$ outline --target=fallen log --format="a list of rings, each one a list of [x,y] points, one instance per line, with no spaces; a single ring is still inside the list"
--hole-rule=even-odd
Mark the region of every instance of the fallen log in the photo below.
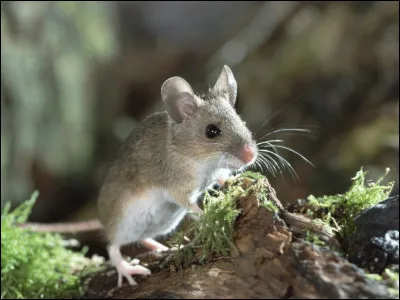
[[[305,216],[289,212],[282,206],[266,177],[242,177],[234,181],[226,184],[235,187],[236,198],[233,202],[239,212],[232,225],[232,235],[228,255],[204,253],[212,248],[205,250],[191,244],[201,232],[195,230],[191,242],[178,251],[165,253],[145,253],[138,257],[140,264],[152,269],[152,275],[147,278],[137,277],[138,286],[131,286],[126,283],[118,290],[116,271],[112,268],[88,278],[85,298],[152,299],[189,299],[200,298],[207,299],[230,298],[298,298],[319,299],[367,298],[376,299],[399,298],[389,284],[390,280],[384,277],[380,280],[373,279],[364,270],[349,262],[340,248],[340,244],[326,226],[314,222]],[[307,241],[307,235],[310,231],[322,240],[321,245]],[[225,186],[225,194],[230,189]]]

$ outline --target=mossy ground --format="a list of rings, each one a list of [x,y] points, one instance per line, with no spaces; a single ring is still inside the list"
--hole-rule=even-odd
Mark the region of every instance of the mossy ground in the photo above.
[[[182,232],[178,232],[171,240],[170,245],[184,245],[184,235],[193,239],[175,254],[175,263],[179,268],[186,267],[193,263],[203,263],[218,258],[229,256],[233,239],[234,225],[236,219],[240,212],[236,207],[236,199],[253,194],[257,195],[261,205],[273,213],[278,213],[279,209],[276,204],[269,200],[268,196],[270,192],[265,182],[266,178],[262,174],[251,172],[245,172],[228,181],[223,189],[205,194],[204,203],[204,214],[199,221],[194,223]],[[358,213],[387,198],[393,186],[392,181],[383,186],[382,182],[388,171],[375,182],[365,183],[366,172],[362,168],[352,179],[353,183],[350,188],[345,194],[317,197],[310,195],[308,199],[310,203],[315,209],[323,212],[319,219],[311,210],[308,214],[314,222],[321,222],[328,226],[341,237],[351,233],[356,229],[353,220]],[[316,245],[326,246],[326,243],[313,233],[307,231],[305,239]],[[390,275],[385,276],[388,286],[398,286],[398,273],[394,273],[389,270]]]
[[[12,211],[9,210],[10,206],[6,205],[1,217],[1,299],[38,299],[71,298],[80,296],[83,291],[81,279],[85,275],[94,270],[99,266],[95,261],[84,257],[85,251],[74,252],[65,248],[64,241],[59,234],[33,232],[15,225],[19,223],[24,223],[27,219],[39,193],[35,192],[30,199]]]
[[[329,226],[337,234],[338,238],[343,240],[355,232],[356,226],[353,219],[362,211],[388,198],[393,187],[394,183],[389,181],[386,185],[381,183],[390,170],[387,168],[384,175],[379,178],[376,182],[366,181],[367,172],[361,168],[352,179],[352,184],[348,191],[344,194],[340,194],[327,196],[317,197],[310,195],[308,199],[310,203],[316,210],[321,210],[318,214],[311,210],[307,211],[310,217],[318,215],[321,218],[315,218],[314,222],[322,222]],[[386,268],[382,275],[367,273],[367,277],[372,280],[385,280],[391,294],[398,296],[399,277],[399,273]],[[325,245],[315,234],[307,233],[307,240],[312,243],[321,245]]]
[[[228,181],[224,188],[205,193],[204,202],[204,213],[199,222],[193,224],[183,232],[178,232],[171,240],[171,244],[180,245],[184,244],[184,236],[193,236],[192,241],[181,250],[177,256],[180,266],[196,261],[200,263],[213,258],[228,255],[232,238],[234,221],[240,212],[236,208],[236,199],[255,193],[260,200],[260,204],[273,213],[278,213],[279,209],[273,202],[268,200],[269,191],[265,182],[266,178],[259,173],[247,171]],[[308,199],[311,205],[315,210],[319,210],[318,214],[311,210],[306,213],[315,222],[320,222],[327,226],[332,232],[336,232],[340,239],[355,231],[353,219],[358,213],[387,198],[393,186],[393,181],[385,185],[381,184],[388,171],[375,182],[365,183],[366,172],[361,168],[353,178],[351,187],[345,194],[317,197],[310,195]],[[315,244],[324,245],[324,241],[309,231],[306,235],[307,240]]]
[[[81,295],[84,289],[81,278],[86,274],[98,270],[98,266],[84,256],[84,251],[77,253],[65,248],[63,240],[60,235],[34,232],[15,226],[15,223],[22,223],[26,221],[37,196],[36,192],[33,197],[11,212],[7,206],[2,214],[1,227],[2,259],[2,282],[1,293],[2,299],[15,298],[72,298]],[[223,189],[206,192],[204,199],[204,212],[199,221],[192,224],[185,230],[177,233],[170,241],[171,246],[185,244],[184,237],[188,236],[192,240],[182,248],[174,255],[175,263],[179,268],[186,267],[193,263],[198,263],[202,264],[218,258],[229,257],[233,238],[235,221],[240,213],[236,206],[236,201],[240,198],[252,195],[257,195],[261,205],[274,214],[279,212],[277,205],[269,199],[270,190],[263,175],[252,172],[245,172],[228,181]],[[311,195],[309,199],[310,203],[318,209],[322,209],[325,213],[315,222],[324,222],[343,235],[354,231],[354,225],[351,221],[357,213],[387,198],[394,184],[380,185],[386,174],[373,183],[365,184],[366,173],[361,169],[353,179],[353,183],[348,192],[342,195],[324,196],[317,198]],[[309,234],[308,238],[315,244],[320,244],[320,240],[314,234]],[[389,272],[389,277],[398,283],[398,273]]]
[[[205,193],[203,202],[204,206],[204,212],[199,221],[192,224],[185,230],[181,232],[177,232],[170,240],[170,246],[184,245],[184,236],[192,238],[189,244],[179,250],[175,257],[175,263],[179,268],[186,267],[194,262],[201,264],[216,258],[226,257],[230,254],[233,237],[234,223],[240,212],[236,207],[236,199],[254,194],[259,198],[260,204],[272,212],[277,213],[279,209],[272,201],[268,200],[268,187],[265,183],[266,178],[262,175],[258,173],[248,171],[241,174],[232,179],[228,180],[224,188],[218,190],[214,190]]]
[[[366,184],[366,177],[367,173],[362,167],[352,179],[352,184],[349,190],[344,194],[316,197],[311,194],[308,198],[310,204],[317,209],[323,209],[320,218],[325,224],[331,226],[332,230],[337,232],[340,238],[345,238],[354,232],[356,228],[353,220],[358,213],[386,199],[389,195],[393,187],[394,183],[390,182],[385,185],[381,184],[384,178],[388,173],[390,169],[386,169],[386,173],[375,182],[370,181]],[[315,213],[309,210],[308,214],[315,217]]]
[[[388,286],[388,290],[390,294],[398,298],[399,296],[399,273],[391,270],[388,268],[381,274],[383,275],[368,273],[367,272],[366,277],[371,280],[378,281],[385,281],[387,286]]]

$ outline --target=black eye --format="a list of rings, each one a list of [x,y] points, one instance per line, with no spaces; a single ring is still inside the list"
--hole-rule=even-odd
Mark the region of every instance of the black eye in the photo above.
[[[221,130],[215,125],[213,124],[211,124],[206,127],[206,134],[207,138],[213,139],[221,134]]]

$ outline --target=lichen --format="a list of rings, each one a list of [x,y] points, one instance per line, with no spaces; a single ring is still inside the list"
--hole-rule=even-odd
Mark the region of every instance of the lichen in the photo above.
[[[86,248],[79,252],[74,252],[65,248],[64,241],[59,234],[35,232],[15,225],[26,222],[39,193],[35,191],[30,198],[11,212],[9,203],[5,206],[1,218],[1,299],[40,299],[69,298],[81,295],[84,290],[80,278],[95,270],[98,265],[95,261],[85,257]]]
[[[380,184],[389,171],[387,168],[384,175],[379,178],[376,182],[369,182],[365,185],[365,179],[367,172],[361,168],[352,179],[353,182],[350,188],[345,194],[341,194],[318,197],[311,195],[308,198],[310,204],[316,208],[320,208],[325,211],[321,219],[334,230],[337,230],[340,237],[345,237],[354,232],[356,228],[354,221],[355,216],[362,211],[380,202],[388,197],[393,187],[394,183],[390,182],[385,185]]]

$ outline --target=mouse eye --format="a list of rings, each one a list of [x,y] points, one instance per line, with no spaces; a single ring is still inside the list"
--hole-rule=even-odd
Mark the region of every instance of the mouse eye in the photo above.
[[[221,131],[217,126],[213,124],[209,124],[206,128],[206,137],[212,139],[220,135],[221,133]]]

